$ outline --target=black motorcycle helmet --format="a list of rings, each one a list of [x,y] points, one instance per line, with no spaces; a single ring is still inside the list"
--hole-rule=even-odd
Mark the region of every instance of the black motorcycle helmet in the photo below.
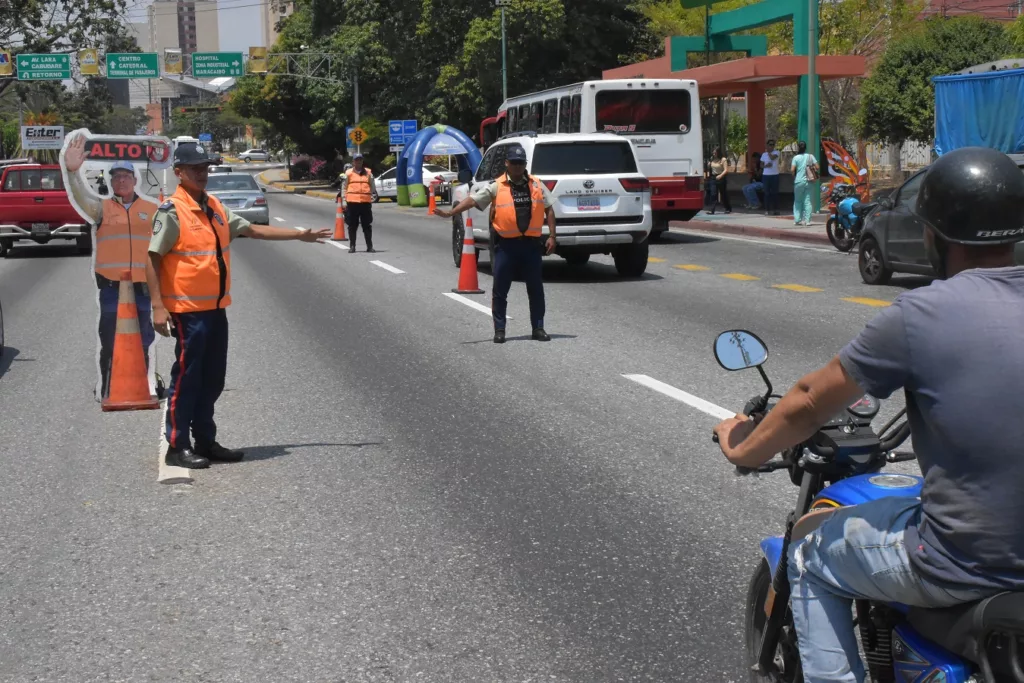
[[[926,172],[917,197],[915,212],[941,239],[949,243],[976,246],[1010,244],[1024,239],[1024,173],[1008,155],[996,149],[980,147],[966,147],[951,151],[938,159]]]

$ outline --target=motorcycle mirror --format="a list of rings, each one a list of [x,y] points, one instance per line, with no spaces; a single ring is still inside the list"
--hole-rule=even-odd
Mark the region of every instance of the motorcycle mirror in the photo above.
[[[721,333],[717,338],[714,345],[714,353],[717,361],[725,370],[734,371],[761,366],[768,359],[768,352],[765,344],[753,333],[743,330],[731,330]]]

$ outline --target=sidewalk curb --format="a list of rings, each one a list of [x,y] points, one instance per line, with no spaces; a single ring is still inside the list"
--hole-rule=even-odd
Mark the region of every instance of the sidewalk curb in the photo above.
[[[670,225],[680,229],[712,233],[742,235],[787,241],[792,241],[817,245],[832,245],[822,225],[822,232],[816,233],[797,232],[793,230],[784,228],[773,228],[736,224],[729,224],[697,220],[684,221],[686,222],[673,221]]]

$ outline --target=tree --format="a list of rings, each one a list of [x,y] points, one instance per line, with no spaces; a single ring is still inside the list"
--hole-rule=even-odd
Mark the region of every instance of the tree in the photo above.
[[[5,0],[0,16],[0,44],[14,53],[43,53],[72,52],[84,47],[105,47],[104,39],[111,36],[124,36],[125,10],[128,0]],[[0,95],[18,81],[11,79],[1,79],[0,84]]]
[[[862,136],[900,146],[905,140],[931,141],[934,134],[934,88],[930,80],[932,76],[947,74],[978,64],[1001,59],[1013,49],[1004,29],[1000,24],[973,16],[951,18],[934,17],[925,21],[923,30],[894,39],[888,45],[872,75],[863,83],[860,109],[855,119],[855,125]]]
[[[746,157],[748,144],[748,123],[746,117],[736,114],[728,116],[726,131],[726,151],[728,156],[732,158],[734,165],[738,165],[738,160]]]

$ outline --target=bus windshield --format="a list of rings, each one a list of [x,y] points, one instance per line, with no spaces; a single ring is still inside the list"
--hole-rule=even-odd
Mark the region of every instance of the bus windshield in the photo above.
[[[619,133],[676,134],[688,132],[692,126],[690,92],[681,89],[665,90],[602,90],[596,93],[595,100],[596,131],[611,131]]]

